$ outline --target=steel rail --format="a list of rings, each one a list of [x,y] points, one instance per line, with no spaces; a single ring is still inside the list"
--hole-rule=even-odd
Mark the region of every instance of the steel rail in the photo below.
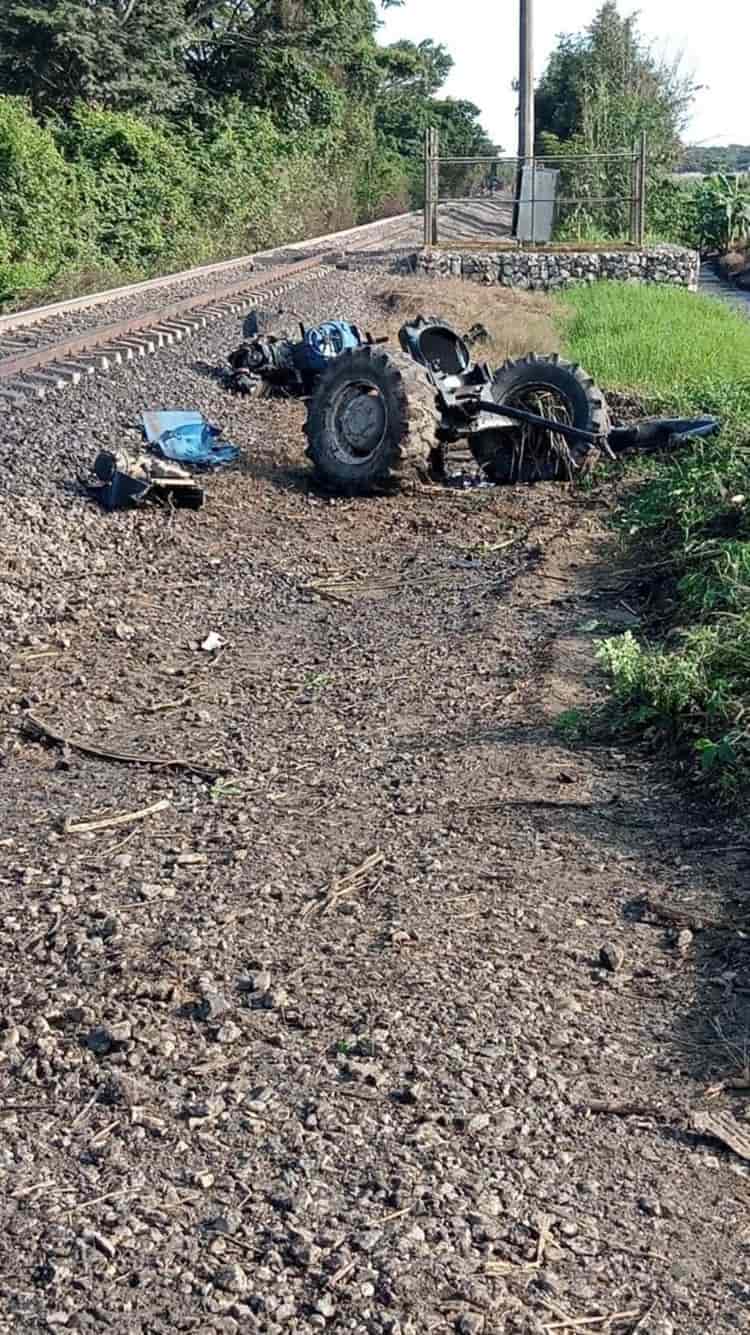
[[[55,316],[69,314],[98,305],[108,304],[150,291],[154,291],[211,276],[235,268],[246,267],[292,250],[330,249],[340,242],[355,241],[360,238],[366,240],[372,233],[420,218],[417,213],[411,212],[306,240],[287,242],[271,249],[153,278],[126,285],[15,312],[0,316],[0,335],[20,328],[40,323]]]
[[[326,252],[291,264],[249,275],[231,285],[213,289],[114,323],[97,326],[72,337],[0,359],[0,404],[21,406],[30,398],[44,399],[48,391],[79,384],[83,377],[110,369],[111,365],[131,360],[183,339],[206,325],[208,317],[235,314],[263,296],[275,297],[325,272],[341,252]]]
[[[56,362],[68,362],[81,355],[125,338],[132,333],[136,333],[171,322],[194,311],[221,305],[243,292],[259,291],[323,266],[319,255],[260,274],[257,279],[245,277],[242,282],[214,289],[209,292],[189,297],[163,307],[151,309],[129,319],[96,327],[70,338],[0,360],[0,380],[8,379]]]

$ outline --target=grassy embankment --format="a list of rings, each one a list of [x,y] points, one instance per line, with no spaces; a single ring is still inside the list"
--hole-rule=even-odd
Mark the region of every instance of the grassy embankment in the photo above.
[[[625,718],[674,745],[687,765],[696,763],[730,795],[750,785],[750,320],[711,298],[676,290],[608,284],[565,294],[564,348],[608,390],[637,396],[647,412],[674,415],[716,413],[724,422],[721,436],[646,465],[627,492],[618,517],[629,551],[638,557],[640,570],[654,580],[660,615],[641,638],[628,633],[602,643],[599,657],[611,673],[614,693]]]

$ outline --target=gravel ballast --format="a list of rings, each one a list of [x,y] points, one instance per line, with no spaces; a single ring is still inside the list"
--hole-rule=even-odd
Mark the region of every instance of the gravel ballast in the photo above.
[[[350,1332],[354,1335],[534,1335],[558,1329],[645,1335],[711,1335],[748,1328],[748,1164],[720,1144],[690,1130],[689,1112],[705,1106],[746,1122],[742,1043],[746,957],[735,925],[748,865],[695,802],[671,788],[659,763],[609,743],[571,749],[555,718],[588,715],[597,696],[592,640],[638,615],[607,561],[602,516],[607,488],[586,496],[554,485],[466,494],[414,489],[366,500],[329,499],[315,489],[303,451],[302,404],[230,397],[219,374],[242,322],[216,322],[188,342],[4,416],[0,450],[0,648],[6,668],[0,694],[0,1165],[3,1173],[0,1332],[112,1331],[130,1335]],[[103,513],[78,486],[100,448],[135,442],[144,408],[198,408],[243,449],[240,468],[207,479],[205,510]],[[377,333],[382,273],[333,272],[284,298],[302,319],[345,317]],[[43,745],[30,719],[87,747]],[[172,760],[176,766],[118,762],[96,751]]]

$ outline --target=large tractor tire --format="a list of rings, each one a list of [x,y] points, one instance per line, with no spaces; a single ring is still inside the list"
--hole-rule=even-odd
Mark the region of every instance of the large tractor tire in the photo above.
[[[309,402],[306,425],[307,452],[319,477],[327,486],[348,495],[366,493],[383,485],[394,472],[424,481],[430,476],[431,461],[436,454],[441,416],[436,392],[427,371],[403,352],[366,346],[343,353],[322,373]]]
[[[492,389],[493,399],[498,405],[507,404],[588,431],[604,439],[609,431],[609,413],[603,393],[580,366],[562,361],[557,355],[541,357],[531,354],[523,359],[507,361],[494,375]],[[559,433],[520,423],[518,427],[476,436],[475,454],[489,481],[506,483],[551,480],[570,480],[591,468],[599,456],[599,451],[583,443],[567,440]]]

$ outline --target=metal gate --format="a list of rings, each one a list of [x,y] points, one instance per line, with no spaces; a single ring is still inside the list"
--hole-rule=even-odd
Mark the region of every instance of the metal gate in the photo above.
[[[509,157],[440,156],[438,130],[429,127],[424,138],[424,221],[423,238],[425,247],[454,244],[464,247],[474,245],[529,246],[565,241],[644,245],[646,231],[647,140],[644,132],[635,148],[604,154],[579,154],[562,150],[557,156]]]

